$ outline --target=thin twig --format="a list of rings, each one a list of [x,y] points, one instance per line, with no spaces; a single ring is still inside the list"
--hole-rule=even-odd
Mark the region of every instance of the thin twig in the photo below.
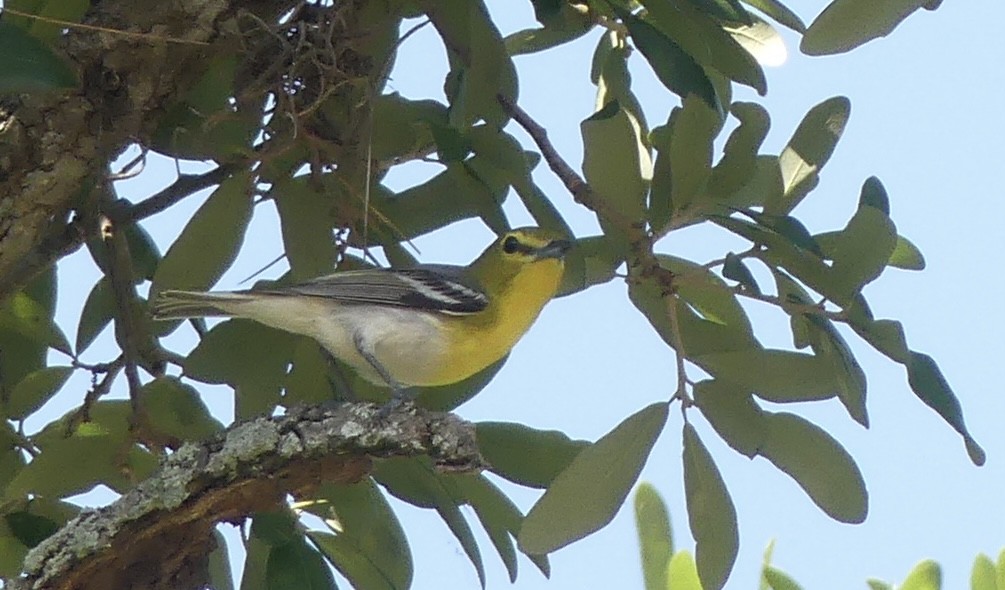
[[[847,318],[844,312],[833,311],[825,309],[822,304],[796,303],[774,296],[756,293],[737,287],[733,287],[732,291],[738,295],[752,299],[775,305],[782,309],[788,313],[799,313],[813,315],[826,318],[838,322],[846,322]]]
[[[110,215],[115,222],[130,221],[135,222],[146,218],[163,211],[177,203],[186,197],[198,191],[220,183],[237,170],[240,166],[233,164],[224,164],[205,173],[196,175],[180,175],[175,182],[159,192],[136,204],[112,211]]]
[[[91,389],[86,393],[82,404],[70,417],[67,423],[66,436],[70,436],[79,424],[90,420],[90,411],[93,406],[100,398],[109,393],[111,386],[124,366],[125,361],[124,356],[120,356],[109,363],[101,363],[94,365],[87,365],[74,360],[74,366],[84,368],[91,371],[94,376],[100,373],[104,373],[104,377],[99,381],[94,383]]]
[[[91,25],[22,12],[11,8],[5,5],[2,12],[53,24],[72,29],[77,29],[93,31],[128,37],[161,42],[182,44],[199,45],[210,45],[209,42],[189,40],[146,33],[132,32]]]

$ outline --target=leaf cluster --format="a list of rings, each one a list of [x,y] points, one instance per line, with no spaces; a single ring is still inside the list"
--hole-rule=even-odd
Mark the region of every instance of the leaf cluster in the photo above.
[[[162,340],[182,324],[151,324],[146,303],[162,289],[209,289],[233,265],[259,207],[275,207],[289,269],[280,282],[373,264],[369,248],[379,248],[394,265],[412,263],[408,240],[465,219],[478,219],[496,233],[510,228],[501,205],[514,193],[538,224],[574,236],[555,203],[537,186],[532,173],[543,158],[581,205],[595,213],[603,234],[576,238],[560,294],[569,295],[612,280],[624,269],[629,299],[671,350],[678,370],[676,385],[592,444],[518,424],[479,423],[479,444],[493,475],[441,473],[424,459],[380,459],[371,474],[354,485],[326,486],[281,511],[255,515],[246,540],[245,587],[334,587],[329,564],[358,588],[405,588],[414,571],[406,536],[386,495],[439,514],[485,584],[484,563],[464,506],[470,507],[513,581],[519,549],[547,576],[548,554],[605,526],[622,506],[665,426],[672,403],[684,408],[683,476],[696,555],[668,552],[669,536],[643,552],[672,554],[667,569],[709,588],[723,587],[738,551],[737,516],[725,482],[691,418],[699,413],[731,448],[750,458],[763,457],[794,480],[825,513],[842,522],[862,522],[869,506],[865,482],[853,459],[834,437],[793,411],[768,411],[763,405],[836,399],[856,423],[868,428],[867,379],[845,337],[852,334],[906,369],[910,389],[961,434],[973,463],[983,463],[983,452],[967,431],[957,398],[933,358],[909,347],[901,323],[873,315],[864,290],[889,268],[920,270],[925,262],[917,246],[897,231],[886,190],[875,176],[864,181],[856,210],[837,230],[812,233],[793,211],[816,187],[850,118],[850,102],[835,96],[810,109],[779,154],[761,153],[771,118],[759,104],[732,100],[733,83],[767,93],[763,64],[777,63],[785,48],[772,22],[800,33],[805,54],[840,53],[886,33],[914,10],[938,3],[876,3],[836,0],[809,26],[777,0],[531,0],[540,26],[503,37],[482,1],[384,0],[305,5],[272,22],[250,17],[229,22],[185,87],[150,121],[140,149],[184,160],[212,160],[223,178],[163,253],[140,221],[195,192],[172,188],[132,207],[118,201],[111,186],[81,191],[78,216],[102,221],[102,233],[87,245],[102,276],[86,296],[72,347],[55,318],[55,270],[0,304],[0,405],[6,419],[0,429],[0,577],[16,577],[24,554],[77,511],[65,498],[101,484],[121,493],[147,477],[162,456],[187,441],[203,440],[225,428],[207,409],[197,384],[230,385],[238,420],[332,400],[383,400],[387,395],[326,356],[315,342],[248,322],[190,323],[200,342],[188,355],[163,349]],[[597,88],[595,111],[581,123],[583,180],[556,152],[535,122],[517,106],[518,80],[513,56],[547,50],[599,30],[590,75]],[[22,93],[65,92],[80,78],[58,51],[65,39],[87,12],[87,2],[6,2],[0,45],[11,66],[0,71],[0,91]],[[433,27],[448,56],[444,103],[386,91],[398,50],[423,25]],[[707,261],[690,261],[660,250],[660,240],[674,231],[701,223],[749,242],[749,248]],[[681,99],[662,125],[651,127],[632,86],[627,62],[636,49],[668,91]],[[91,373],[91,388],[74,409],[35,432],[25,432],[23,421],[54,399],[74,373]],[[463,382],[420,391],[419,404],[451,411],[485,387],[506,359]],[[764,347],[743,302],[763,302],[783,312],[791,330],[792,348]],[[436,167],[429,179],[398,192],[383,183],[389,169],[416,162]],[[547,491],[525,517],[497,484],[500,479]],[[87,349],[111,326],[122,354],[95,364],[81,360]],[[506,126],[512,119],[528,131],[538,150],[527,150]],[[216,553],[214,585],[228,588],[229,573]],[[128,399],[105,398],[121,375],[127,380]],[[323,527],[309,529],[300,516],[320,517]]]

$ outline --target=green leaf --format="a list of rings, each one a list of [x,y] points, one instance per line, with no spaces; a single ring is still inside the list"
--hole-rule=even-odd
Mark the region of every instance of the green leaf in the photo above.
[[[4,15],[4,20],[16,25],[29,33],[34,37],[48,44],[54,43],[63,33],[66,29],[66,25],[55,21],[62,21],[74,23],[79,23],[81,18],[90,6],[88,0],[9,0],[4,3],[6,7],[25,13],[33,15],[38,18],[16,16],[8,11]]]
[[[16,511],[5,514],[3,517],[12,534],[26,547],[31,548],[36,546],[54,533],[60,528],[60,524],[47,517],[24,511]]]
[[[628,60],[632,51],[625,39],[612,31],[608,31],[599,40],[593,56],[592,66],[595,70],[593,80],[597,87],[595,109],[599,110],[604,106],[616,100],[621,107],[638,125],[642,142],[647,145],[648,126],[641,103],[632,91],[632,79],[628,66]]]
[[[996,581],[998,589],[1005,589],[1005,548],[999,553],[996,565]]]
[[[392,235],[399,240],[410,239],[461,220],[479,216],[489,210],[497,209],[503,203],[490,188],[472,172],[482,165],[483,156],[476,156],[461,163],[449,163],[445,170],[427,181],[396,194],[392,193],[380,185],[372,187],[370,207],[393,229]],[[371,225],[371,231],[382,229]]]
[[[148,416],[149,424],[156,433],[185,441],[198,441],[205,440],[214,434],[223,430],[223,425],[213,417],[195,389],[183,383],[176,377],[167,376],[157,378],[145,384],[141,389],[142,405]]]
[[[426,153],[435,147],[433,129],[448,129],[448,110],[446,106],[434,100],[410,100],[393,91],[373,98],[372,135],[371,157],[376,160],[387,161],[406,156],[411,157],[417,154]]]
[[[286,379],[286,370],[292,356],[295,339],[294,335],[248,320],[235,319],[222,322],[209,331],[189,355],[185,363],[185,376],[208,383],[227,383],[236,390],[235,411],[239,419],[270,413],[280,401],[280,390]]]
[[[823,251],[803,224],[795,217],[788,215],[777,215],[765,214],[750,210],[740,211],[754,220],[757,224],[774,232],[785,238],[792,245],[802,250],[806,250],[820,258],[824,256]]]
[[[325,499],[331,512],[325,519],[338,524],[335,535],[313,531],[307,534],[322,552],[330,558],[333,564],[356,588],[408,588],[412,581],[413,561],[406,537],[390,505],[372,480],[366,479],[360,483],[345,485],[325,485],[321,491],[321,497]]]
[[[817,17],[805,32],[799,48],[807,55],[825,55],[846,52],[873,39],[886,36],[905,18],[926,4],[926,0],[889,0],[882,2],[875,2],[871,0],[833,0]]]
[[[762,292],[753,275],[743,260],[733,252],[728,252],[724,261],[722,273],[725,278],[736,281],[746,290],[756,295],[760,295]]]
[[[997,590],[997,573],[995,567],[995,563],[986,555],[980,552],[975,559],[972,569],[970,581],[970,586],[971,590]]]
[[[608,282],[616,276],[616,270],[624,261],[625,254],[618,246],[618,241],[608,236],[599,235],[576,239],[574,245],[565,257],[565,266],[561,285],[558,292],[559,297],[576,293],[592,286]]]
[[[684,480],[689,522],[696,544],[696,562],[702,588],[709,590],[718,590],[724,586],[735,561],[738,549],[738,536],[735,509],[718,469],[711,456],[694,429],[689,423],[685,423],[683,431],[683,458]]]
[[[504,41],[508,53],[512,56],[542,51],[574,40],[591,31],[595,23],[589,12],[589,8],[584,5],[564,2],[547,2],[552,5],[547,16],[543,16],[538,10],[538,20],[546,26],[542,28],[525,29],[507,36]]]
[[[442,474],[434,472],[432,465],[428,458],[393,458],[381,462],[375,470],[373,475],[377,482],[386,487],[389,493],[404,501],[423,508],[434,508],[457,539],[476,571],[483,587],[485,582],[484,567],[479,549],[470,527],[459,508],[463,500],[462,495],[453,480]]]
[[[890,212],[890,207],[889,198],[885,188],[877,177],[871,176],[865,180],[860,192],[859,207],[869,206],[882,211],[885,215],[889,216]]]
[[[0,574],[6,578],[13,578],[18,576],[22,570],[22,562],[27,553],[30,549],[19,541],[16,536],[12,533],[4,520],[0,518]]]
[[[694,8],[687,2],[671,2],[656,0],[650,0],[643,3],[647,10],[645,23],[649,24],[666,38],[665,42],[675,43],[684,52],[703,66],[716,70],[728,78],[755,89],[762,96],[766,94],[767,88],[765,77],[759,64],[736,35],[709,16]],[[753,25],[749,15],[742,19],[730,19],[739,29]],[[709,103],[713,110],[717,110],[715,103]]]
[[[772,566],[766,565],[763,569],[763,576],[771,590],[802,590],[801,586],[787,574]]]
[[[26,376],[14,386],[7,399],[6,410],[8,416],[18,420],[22,420],[40,408],[62,387],[73,372],[73,367],[65,366],[51,366],[31,373]]]
[[[645,197],[652,175],[652,165],[648,149],[642,142],[641,129],[637,120],[621,107],[616,100],[609,103],[580,124],[584,145],[584,158],[582,166],[586,180],[596,194],[609,206],[629,220],[641,220],[643,216]]]
[[[678,296],[692,309],[701,315],[704,319],[724,326],[728,326],[748,337],[753,342],[752,327],[744,309],[740,304],[734,292],[727,286],[723,280],[709,270],[693,262],[668,255],[658,254],[657,258],[661,267],[669,270],[674,273]]]
[[[890,584],[877,579],[868,579],[867,584],[871,590],[894,590],[894,586]]]
[[[479,449],[483,457],[490,466],[490,470],[510,481],[529,487],[543,488],[548,487],[558,474],[565,470],[573,460],[590,443],[573,440],[559,431],[537,430],[520,424],[500,422],[480,422],[475,425]]]
[[[837,394],[839,386],[829,362],[818,356],[784,350],[751,348],[744,350],[706,354],[691,359],[716,378],[742,384],[762,399],[778,403],[795,402],[826,399]]]
[[[71,349],[66,337],[58,325],[53,322],[53,310],[34,298],[25,290],[12,295],[0,303],[0,332],[13,331],[29,340],[35,345],[30,347],[36,350],[40,347],[51,347],[72,357]],[[11,354],[16,354],[13,347],[4,348],[4,355]]]
[[[17,436],[10,421],[6,421],[3,425],[0,425],[0,489],[2,489],[22,470],[26,463],[26,459],[20,447],[17,442]]]
[[[233,262],[243,241],[245,231],[251,218],[253,204],[250,193],[251,174],[239,173],[222,182],[207,200],[195,213],[165,255],[154,275],[150,291],[151,298],[161,291],[167,289],[204,289],[212,286]]]
[[[932,560],[925,560],[916,565],[908,575],[904,582],[898,588],[898,590],[940,590],[942,581],[941,568],[938,563]]]
[[[746,24],[750,24],[751,20],[751,16],[738,0],[687,0],[688,3],[693,4],[696,8],[720,21],[733,22]]]
[[[675,212],[680,212],[692,205],[700,209],[707,194],[706,190],[711,174],[712,144],[721,127],[721,121],[715,112],[694,98],[684,98],[683,109],[675,112],[672,129],[672,134],[667,153],[669,168],[672,207]]]
[[[240,100],[235,104],[231,100],[235,93],[235,81],[238,74],[238,57],[234,51],[222,50],[194,66],[202,69],[191,73],[194,83],[179,100],[166,108],[153,132],[150,145],[162,153],[179,158],[225,160],[250,155],[253,142],[261,127],[261,102]]]
[[[752,174],[741,186],[729,195],[723,194],[723,198],[728,197],[727,204],[740,208],[762,206],[766,203],[780,200],[783,193],[783,182],[777,156],[767,155],[756,155],[754,159],[754,166]]]
[[[810,109],[798,126],[788,144],[779,156],[779,163],[783,180],[784,194],[780,200],[767,203],[765,212],[783,215],[789,213],[818,183],[820,170],[830,158],[846,126],[850,112],[850,102],[846,97],[838,96],[826,100]]]
[[[801,417],[787,413],[765,413],[767,435],[760,453],[781,470],[791,476],[823,511],[836,520],[847,523],[859,523],[865,520],[868,507],[868,495],[861,473],[851,457],[841,445],[823,430]]]
[[[897,240],[896,228],[888,216],[878,209],[868,206],[861,206],[847,225],[840,233],[831,254],[833,261],[832,269],[845,291],[845,296],[850,298],[859,292],[864,285],[876,279],[887,265],[894,250]]]
[[[337,588],[331,572],[324,560],[318,552],[310,548],[302,539],[270,548],[265,569],[265,589],[270,590],[287,590],[293,588],[304,590],[325,590]]]
[[[321,187],[314,187],[310,176],[303,176],[276,183],[270,191],[279,215],[286,257],[290,265],[290,275],[293,281],[298,282],[333,272],[336,260],[332,210],[336,205],[335,195]]]
[[[711,221],[763,247],[757,257],[770,267],[780,266],[812,289],[843,307],[852,304],[845,296],[845,291],[834,277],[830,269],[819,256],[792,243],[790,239],[774,231],[737,219],[714,216]]]
[[[659,80],[672,92],[683,98],[695,94],[714,109],[718,110],[718,102],[715,89],[702,67],[679,45],[648,22],[639,18],[624,10],[616,9],[617,14],[627,27],[633,42],[647,60]]]
[[[766,110],[755,103],[736,102],[732,104],[730,112],[741,122],[730,135],[723,149],[723,156],[712,170],[708,185],[708,192],[714,199],[724,201],[752,180],[757,171],[758,157],[757,153],[770,128],[770,119]]]
[[[74,349],[78,355],[87,349],[98,335],[110,324],[115,317],[115,304],[111,286],[107,278],[103,276],[97,280],[91,288],[80,312],[80,319],[76,327],[76,341]]]
[[[128,432],[128,402],[100,402],[91,407],[91,422],[83,422],[71,437],[65,437],[66,427],[65,418],[49,425],[36,439],[43,450],[17,474],[4,491],[6,499],[19,498],[28,493],[52,499],[68,496],[85,491],[102,482],[120,493],[132,487],[133,483],[148,476],[157,465],[157,460],[151,454],[131,445],[126,439]]]
[[[927,266],[923,255],[920,250],[909,240],[902,236],[898,235],[895,247],[891,253],[888,263],[890,266],[906,270],[922,270]]]
[[[668,564],[674,552],[669,515],[665,504],[653,485],[644,482],[640,484],[636,490],[634,501],[635,519],[640,548],[645,590],[662,590],[666,587]]]
[[[516,71],[499,32],[482,1],[472,1],[447,9],[443,6],[426,12],[443,39],[451,61],[451,72],[446,85],[450,105],[450,120],[452,127],[463,129],[481,119],[501,129],[508,118],[495,97],[500,94],[512,101],[516,102],[517,86]],[[451,85],[451,77],[458,81]]]
[[[330,364],[328,358],[319,344],[311,338],[299,337],[295,342],[291,360],[292,365],[285,381],[283,399],[283,405],[288,408],[298,405],[317,405],[334,400],[335,396],[329,376]]]
[[[675,590],[703,590],[703,586],[700,579],[696,563],[690,552],[683,550],[675,553],[669,562],[667,569],[667,575],[660,586],[653,586],[653,588],[663,588]]]
[[[847,344],[830,319],[810,313],[801,313],[794,309],[788,309],[796,347],[811,346],[815,354],[830,366],[830,373],[834,375],[837,388],[837,395],[852,417],[863,426],[868,427],[868,415],[865,403],[867,382],[864,372]],[[812,305],[809,294],[789,276],[780,271],[774,270],[779,297],[786,301],[804,305]]]
[[[506,568],[511,582],[516,581],[518,564],[512,538],[518,533],[522,519],[522,513],[503,493],[481,474],[458,474],[452,476],[466,503],[472,507]]]
[[[668,403],[656,403],[645,408],[628,418],[594,444],[582,450],[567,468],[559,474],[528,514],[518,536],[519,548],[530,554],[550,553],[601,528],[611,521],[630,491],[667,419]]]
[[[752,337],[751,333],[740,326],[719,320],[705,319],[685,301],[668,293],[664,287],[651,277],[640,277],[629,281],[629,296],[633,304],[643,313],[655,330],[666,343],[676,350],[685,351],[689,358],[712,353],[746,349],[761,346]],[[672,314],[676,321],[676,331],[671,321]],[[678,342],[678,335],[684,343]],[[710,317],[718,317],[711,313]]]
[[[742,0],[747,4],[756,8],[777,22],[799,33],[804,33],[806,29],[804,22],[793,12],[777,0]]]
[[[0,55],[4,55],[4,67],[0,72],[0,93],[5,94],[29,93],[77,87],[78,83],[75,74],[62,59],[56,56],[50,47],[21,28],[12,24],[5,18],[0,24]]]
[[[738,44],[755,59],[758,65],[780,67],[787,60],[788,54],[785,43],[777,31],[768,22],[753,16],[753,23],[736,26],[728,26],[724,28]],[[766,94],[766,84],[764,90],[761,95]]]
[[[209,586],[212,590],[234,590],[234,585],[233,576],[227,550],[227,541],[219,531],[214,530],[213,535],[215,542],[215,546],[208,556]]]
[[[695,384],[693,391],[695,403],[720,437],[733,449],[749,458],[759,455],[767,437],[767,424],[764,418],[764,414],[750,393],[738,385],[720,380],[704,380]]]
[[[966,427],[959,402],[935,361],[928,355],[912,351],[907,367],[909,384],[913,392],[927,405],[933,409],[963,437],[971,461],[976,465],[983,465],[986,458],[984,451],[972,437]]]

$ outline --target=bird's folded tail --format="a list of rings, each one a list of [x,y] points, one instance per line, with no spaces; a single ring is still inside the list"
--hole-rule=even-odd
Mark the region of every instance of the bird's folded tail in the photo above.
[[[253,297],[245,293],[231,292],[222,292],[214,293],[168,290],[158,294],[152,305],[152,315],[155,320],[167,320],[200,317],[230,317],[235,315],[232,305],[246,302]]]

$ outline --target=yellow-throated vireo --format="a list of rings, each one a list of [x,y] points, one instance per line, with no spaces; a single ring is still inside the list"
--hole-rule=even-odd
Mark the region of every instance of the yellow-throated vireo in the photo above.
[[[443,385],[458,382],[493,364],[507,354],[537,318],[545,304],[556,294],[563,272],[563,258],[571,243],[554,232],[539,228],[520,228],[502,235],[468,266],[422,265],[410,268],[374,269],[338,272],[297,285],[227,292],[162,291],[154,302],[153,315],[158,320],[213,316],[248,318],[274,328],[311,337],[369,381],[393,388],[395,400],[407,399],[406,387]]]

